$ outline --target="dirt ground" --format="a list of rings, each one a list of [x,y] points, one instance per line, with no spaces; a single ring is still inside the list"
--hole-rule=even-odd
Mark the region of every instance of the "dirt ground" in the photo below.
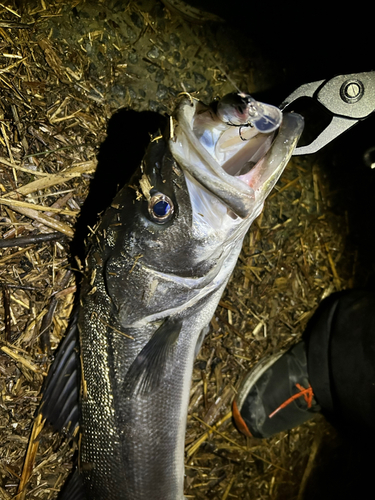
[[[71,469],[76,444],[44,429],[39,436],[39,448],[29,458],[31,477],[23,467],[35,414],[39,403],[41,386],[68,321],[79,282],[79,265],[84,256],[84,240],[88,229],[140,161],[150,133],[156,131],[159,122],[155,113],[171,114],[178,93],[188,91],[206,102],[238,88],[272,98],[288,86],[301,83],[294,78],[297,70],[286,61],[274,62],[260,44],[224,22],[197,23],[157,1],[85,1],[81,0],[22,2],[9,1],[0,4],[0,240],[0,392],[0,498],[54,499]],[[364,203],[374,184],[372,172],[361,165],[360,155],[371,143],[363,131],[350,136],[360,153],[350,156],[347,141],[339,140],[335,149],[309,157],[293,157],[246,239],[234,274],[211,323],[212,327],[197,359],[193,375],[186,439],[186,498],[224,500],[231,498],[273,500],[308,498],[308,490],[313,492],[314,473],[340,451],[342,444],[332,427],[320,416],[305,425],[264,441],[241,436],[230,419],[231,403],[244,375],[262,357],[296,343],[319,302],[333,291],[364,283],[371,271],[372,235],[365,236],[363,214],[371,218],[373,208]],[[42,240],[39,236],[54,233],[53,241]],[[26,480],[25,491],[17,496],[21,484]],[[13,240],[27,237],[25,244]]]

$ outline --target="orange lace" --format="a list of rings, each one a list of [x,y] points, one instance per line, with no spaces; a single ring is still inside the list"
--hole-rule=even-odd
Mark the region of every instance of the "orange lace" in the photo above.
[[[269,418],[271,418],[279,411],[284,408],[293,401],[298,398],[302,396],[303,396],[307,404],[308,409],[311,408],[312,404],[312,400],[314,395],[313,392],[311,385],[306,389],[302,386],[300,384],[296,383],[296,387],[301,391],[292,396],[283,403],[274,411],[269,415]]]

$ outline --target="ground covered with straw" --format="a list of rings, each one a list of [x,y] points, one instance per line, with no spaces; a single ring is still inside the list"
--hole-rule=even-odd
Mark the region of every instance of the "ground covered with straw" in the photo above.
[[[53,354],[65,332],[79,283],[85,236],[120,185],[140,160],[151,129],[157,122],[153,113],[171,114],[178,93],[187,91],[207,102],[234,89],[234,84],[251,92],[267,90],[284,78],[282,70],[274,67],[257,50],[256,46],[237,38],[224,23],[197,24],[157,1],[129,2],[61,1],[13,2],[0,3],[0,446],[0,498],[54,499],[68,475],[77,445],[44,428],[30,437],[43,380],[53,359]],[[322,417],[265,441],[240,436],[231,421],[231,404],[244,374],[262,357],[295,344],[319,302],[332,292],[352,285],[356,275],[356,248],[348,244],[349,222],[345,211],[332,210],[337,192],[317,158],[294,157],[246,237],[238,265],[211,323],[212,327],[195,363],[186,437],[186,499],[303,499],[322,443],[334,441],[335,433]],[[109,154],[111,165],[102,164]],[[32,446],[35,438],[40,447]]]

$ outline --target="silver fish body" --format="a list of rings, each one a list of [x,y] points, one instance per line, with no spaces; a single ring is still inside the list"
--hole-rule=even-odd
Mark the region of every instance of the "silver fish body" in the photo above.
[[[183,500],[184,460],[184,442],[190,385],[194,359],[208,325],[235,265],[247,230],[262,208],[265,199],[282,172],[293,151],[303,127],[302,118],[294,114],[285,115],[277,135],[249,130],[249,139],[245,142],[236,128],[222,122],[211,109],[197,101],[184,98],[179,105],[167,138],[159,138],[150,144],[142,164],[128,185],[118,193],[91,239],[84,282],[82,286],[78,323],[82,364],[82,413],[80,451],[80,467],[88,498],[95,500]]]

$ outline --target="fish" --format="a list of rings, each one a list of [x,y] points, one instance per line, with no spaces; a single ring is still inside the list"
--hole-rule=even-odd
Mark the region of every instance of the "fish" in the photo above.
[[[58,429],[79,430],[79,467],[59,498],[65,500],[184,500],[184,442],[193,364],[210,324],[211,319],[235,266],[244,237],[289,160],[303,130],[303,117],[294,113],[281,113],[276,107],[256,101],[246,93],[233,93],[207,105],[187,94],[181,96],[165,132],[153,137],[138,168],[131,179],[116,195],[90,237],[79,301],[69,329],[48,375],[40,412]]]

